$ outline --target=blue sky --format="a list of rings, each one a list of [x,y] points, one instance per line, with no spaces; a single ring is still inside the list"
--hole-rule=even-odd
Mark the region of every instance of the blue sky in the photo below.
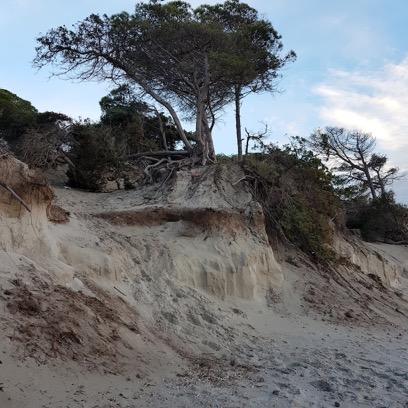
[[[408,170],[406,155],[408,148],[408,27],[406,23],[408,4],[407,0],[246,0],[250,5],[258,9],[262,15],[270,19],[282,36],[286,49],[294,49],[298,56],[297,61],[286,68],[279,86],[282,92],[275,95],[266,94],[248,97],[243,104],[243,124],[250,130],[262,129],[264,121],[269,124],[271,142],[284,142],[289,135],[307,136],[318,126],[337,125],[360,129],[371,132],[377,137],[379,150],[388,154],[393,164]],[[36,37],[50,28],[63,24],[70,25],[92,13],[115,13],[123,10],[132,11],[135,2],[128,0],[0,0],[0,50],[2,57],[0,65],[0,88],[5,88],[32,102],[38,109],[60,111],[75,117],[81,116],[97,119],[100,115],[98,100],[111,89],[107,83],[74,83],[56,78],[50,78],[47,70],[37,72],[31,67]],[[215,144],[218,152],[231,153],[235,151],[234,119],[232,109],[228,108],[215,129]],[[408,181],[401,181],[395,187],[399,199],[408,203]],[[190,0],[194,7],[202,1]],[[210,0],[206,3],[218,2]]]

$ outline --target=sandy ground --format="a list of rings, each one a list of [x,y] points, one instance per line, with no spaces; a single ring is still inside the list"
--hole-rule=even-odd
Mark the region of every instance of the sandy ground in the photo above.
[[[259,311],[242,307],[242,311],[249,316],[245,320],[255,327],[259,332],[251,347],[227,359],[215,359],[208,357],[194,365],[172,359],[159,370],[147,374],[136,367],[124,375],[117,375],[78,371],[77,366],[56,361],[40,366],[29,360],[17,365],[15,359],[10,359],[8,346],[2,342],[2,350],[0,407],[54,408],[105,407],[275,407],[406,407],[408,403],[408,372],[407,333],[393,330],[376,330],[341,327],[313,320],[280,317],[272,312]]]
[[[352,319],[336,322],[327,321],[326,316],[308,307],[308,303],[301,299],[299,289],[308,284],[304,274],[308,271],[285,264],[284,269],[287,278],[282,288],[267,302],[229,298],[221,300],[199,294],[200,298],[186,299],[186,303],[178,305],[181,316],[189,306],[198,318],[194,303],[200,299],[209,302],[205,309],[208,315],[205,326],[198,329],[203,343],[211,345],[212,352],[187,353],[196,338],[185,331],[180,316],[166,332],[182,336],[177,348],[167,340],[140,341],[137,337],[127,336],[130,346],[127,352],[119,351],[117,370],[113,368],[111,354],[98,355],[98,365],[90,367],[78,361],[50,357],[45,361],[27,356],[23,359],[16,351],[14,341],[1,334],[0,351],[0,408],[56,408],[207,407],[362,407],[408,407],[408,333],[403,321],[398,325],[377,325]],[[225,344],[229,335],[231,345]]]

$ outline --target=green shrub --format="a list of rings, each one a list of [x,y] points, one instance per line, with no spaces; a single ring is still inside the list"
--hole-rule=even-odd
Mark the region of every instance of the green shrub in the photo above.
[[[0,89],[0,137],[3,137],[12,146],[24,132],[28,128],[34,126],[36,122],[38,111],[33,107],[29,101],[24,100],[16,95],[4,89]]]
[[[252,185],[255,197],[262,203],[269,233],[277,232],[282,237],[298,247],[317,261],[326,263],[334,259],[334,254],[331,248],[335,223],[342,225],[343,219],[340,201],[333,188],[332,181],[333,176],[318,158],[311,152],[306,149],[300,138],[290,145],[283,148],[268,146],[263,153],[252,154],[246,157],[244,168],[252,181]]]
[[[385,197],[370,201],[363,201],[348,203],[347,220],[347,227],[354,229],[360,229],[362,237],[367,241],[394,242],[401,242],[406,243],[408,240],[408,208],[403,205],[395,203],[393,196],[394,195],[390,194]]]
[[[126,143],[114,134],[110,127],[91,124],[89,123],[75,124],[72,133],[74,142],[70,152],[70,157],[75,167],[71,167],[67,174],[71,186],[89,189],[94,191],[98,189],[99,183],[107,173],[112,179],[119,174],[124,164],[125,158]]]

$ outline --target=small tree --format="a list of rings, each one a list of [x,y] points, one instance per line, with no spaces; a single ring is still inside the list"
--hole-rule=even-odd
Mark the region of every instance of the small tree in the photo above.
[[[262,150],[265,146],[264,142],[268,134],[268,128],[267,124],[264,125],[264,129],[263,131],[255,132],[250,132],[246,127],[245,130],[246,136],[245,155],[246,157],[249,153],[250,145],[251,140],[253,143],[253,148]]]
[[[71,130],[72,143],[72,147],[69,152],[69,156],[73,164],[67,173],[70,185],[97,191],[100,183],[103,182],[104,175],[107,174],[114,179],[116,178],[123,166],[126,158],[125,153],[126,149],[126,145],[122,139],[115,136],[111,127],[93,123],[88,120],[82,122],[74,123]]]
[[[4,89],[0,89],[0,137],[3,137],[10,145],[12,147],[16,144],[19,138],[28,128],[33,127],[36,123],[38,111],[31,103]]]
[[[393,168],[387,169],[387,157],[383,155],[379,155],[374,153],[375,146],[376,142],[374,137],[370,134],[357,131],[350,131],[343,128],[333,127],[327,127],[324,129],[320,129],[313,133],[310,139],[310,143],[313,149],[327,160],[332,160],[334,164],[334,169],[340,175],[344,183],[359,186],[361,190],[369,190],[371,197],[375,200],[379,195],[383,197],[387,194],[385,187],[390,184],[399,177],[397,168]]]
[[[55,167],[57,164],[66,163],[70,164],[70,160],[67,154],[71,146],[71,137],[70,128],[72,124],[72,119],[62,113],[48,112],[38,113],[36,119],[36,123],[32,126],[24,131],[15,148],[17,156],[31,167],[36,167],[44,169]]]
[[[395,167],[387,168],[387,163],[388,159],[386,155],[372,154],[369,164],[369,166],[372,170],[374,174],[373,181],[375,188],[380,191],[382,197],[386,197],[387,193],[386,186],[392,185],[394,181],[402,177],[399,173],[399,169]]]

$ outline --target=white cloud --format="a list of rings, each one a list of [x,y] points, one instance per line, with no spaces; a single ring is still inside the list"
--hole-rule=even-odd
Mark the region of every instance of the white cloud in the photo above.
[[[382,69],[372,72],[361,72],[331,71],[326,82],[316,87],[314,91],[323,98],[323,105],[320,109],[320,116],[326,124],[358,129],[371,133],[377,138],[380,148],[390,151],[395,151],[404,147],[408,147],[408,57],[398,64],[386,64]]]
[[[396,64],[387,64],[381,69],[372,72],[342,71],[330,71],[328,81],[317,86],[313,91],[322,97],[323,103],[319,110],[319,115],[324,125],[333,125],[370,132],[376,137],[379,150],[388,155],[391,164],[399,167],[403,172],[407,173],[408,167],[407,157],[408,145],[408,57]],[[394,188],[400,201],[408,203],[408,179],[406,178],[394,184]]]

